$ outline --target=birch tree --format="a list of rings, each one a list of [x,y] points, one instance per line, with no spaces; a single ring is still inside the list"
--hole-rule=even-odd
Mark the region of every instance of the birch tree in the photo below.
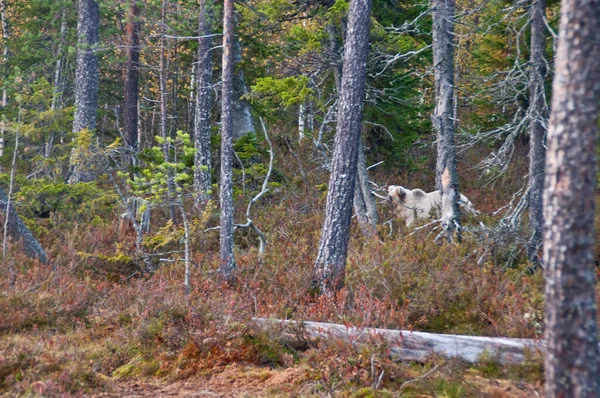
[[[435,78],[435,109],[431,119],[437,135],[436,189],[440,190],[442,195],[442,225],[449,241],[456,232],[457,240],[460,240],[460,226],[459,191],[456,156],[455,151],[453,110],[454,88],[454,34],[455,0],[432,0],[433,16],[433,58]]]
[[[76,74],[74,87],[75,95],[75,111],[72,132],[77,133],[85,129],[92,131],[96,128],[96,118],[98,105],[99,71],[98,59],[96,54],[99,38],[99,6],[95,0],[79,0],[78,9],[78,19],[77,28],[78,38]],[[90,177],[83,177],[84,159],[74,150],[71,156],[71,174],[69,178],[69,183],[77,183]]]
[[[232,167],[233,149],[232,145],[233,139],[233,83],[234,45],[234,0],[224,0],[222,74],[221,134],[221,162],[220,185],[220,274],[225,281],[232,283],[235,279],[236,262],[235,264],[233,235],[234,229],[233,182],[233,172]]]
[[[529,114],[530,120],[529,129],[530,143],[529,158],[530,162],[529,175],[529,224],[531,235],[528,251],[528,256],[535,268],[540,263],[539,252],[541,247],[543,234],[543,193],[546,150],[544,144],[548,114],[544,86],[547,71],[545,55],[546,41],[546,27],[544,22],[546,5],[546,0],[531,0],[530,13],[530,27],[531,31],[530,48],[530,62],[529,85],[530,97]]]
[[[199,18],[197,63],[196,72],[196,107],[194,115],[195,164],[194,181],[196,196],[196,204],[204,202],[210,198],[211,182],[211,151],[210,128],[210,112],[212,105],[212,59],[211,55],[212,39],[213,4],[211,0],[200,0],[200,9]]]
[[[600,389],[600,358],[595,300],[596,268],[594,264],[594,223],[597,176],[596,160],[600,85],[600,0],[565,0],[562,5],[553,92],[551,117],[549,126],[544,198],[545,206],[544,250],[545,274],[545,330],[547,342],[547,353],[545,363],[546,397],[596,397]]]
[[[366,67],[369,45],[369,30],[371,6],[371,0],[351,0],[348,19],[348,31],[345,46],[341,88],[337,116],[337,127],[334,147],[331,176],[329,182],[325,215],[314,272],[314,282],[322,293],[328,293],[332,290],[341,288],[344,283],[345,269],[348,247],[353,198],[354,194],[362,120],[366,81]]]

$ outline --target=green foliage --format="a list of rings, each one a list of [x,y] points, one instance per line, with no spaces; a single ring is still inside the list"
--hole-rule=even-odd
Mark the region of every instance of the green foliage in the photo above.
[[[162,147],[154,146],[150,152],[150,156],[146,155],[146,164],[133,179],[128,179],[127,182],[135,195],[146,198],[155,204],[163,203],[169,191],[169,185],[168,178],[172,179],[175,190],[177,194],[182,194],[184,189],[192,185],[193,181],[193,171],[192,167],[195,150],[188,134],[178,131],[174,139],[169,137],[165,139],[159,136],[155,137],[158,144],[162,145]],[[164,146],[167,145],[170,149],[169,157],[172,161],[166,161],[164,154]],[[130,177],[125,173],[119,171],[119,176],[123,178]]]
[[[46,218],[51,216],[67,219],[106,212],[106,206],[115,202],[115,194],[99,188],[95,182],[71,184],[45,179],[38,179],[25,182],[16,195],[15,200],[19,207],[19,212],[26,217],[41,217]]]
[[[268,106],[273,107],[279,105],[285,108],[303,103],[309,98],[313,99],[314,90],[308,87],[309,79],[305,76],[294,76],[278,79],[271,76],[257,79],[256,84],[252,86],[252,94],[247,96],[252,102],[262,102],[263,106]]]

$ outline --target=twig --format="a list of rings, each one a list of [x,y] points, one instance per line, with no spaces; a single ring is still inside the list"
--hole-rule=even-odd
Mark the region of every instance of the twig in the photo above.
[[[424,374],[416,378],[409,380],[405,382],[400,386],[399,391],[401,391],[408,386],[408,385],[416,382],[426,378],[438,370],[438,369],[441,365],[439,364],[435,366],[430,370]]]

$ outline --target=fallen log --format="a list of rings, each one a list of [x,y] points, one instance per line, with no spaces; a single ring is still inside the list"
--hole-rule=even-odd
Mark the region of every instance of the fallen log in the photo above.
[[[541,354],[544,349],[543,340],[528,339],[439,334],[416,331],[350,327],[338,324],[304,321],[304,322],[285,320],[258,318],[252,319],[262,327],[269,328],[280,327],[285,334],[287,338],[313,340],[324,339],[337,339],[354,344],[365,344],[384,340],[389,346],[391,359],[398,361],[424,361],[433,355],[442,356],[448,358],[458,358],[470,363],[477,363],[483,354],[487,354],[496,361],[502,364],[517,364],[523,362],[528,354]]]

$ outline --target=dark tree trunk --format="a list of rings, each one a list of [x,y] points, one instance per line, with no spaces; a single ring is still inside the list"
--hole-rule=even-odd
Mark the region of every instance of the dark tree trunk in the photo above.
[[[337,127],[332,165],[332,172],[330,177],[325,216],[315,267],[314,281],[323,294],[342,287],[344,282],[353,199],[357,169],[358,152],[362,123],[362,115],[366,81],[366,66],[369,47],[369,30],[371,7],[371,0],[351,0],[349,14],[349,29],[345,45],[342,84],[338,109]]]
[[[460,226],[459,191],[454,136],[453,106],[454,88],[454,32],[455,0],[432,0],[433,14],[433,57],[435,76],[436,105],[432,119],[433,125],[437,133],[437,147],[436,188],[442,192],[442,220],[443,226],[449,241],[455,233],[460,242]]]
[[[549,126],[544,201],[545,205],[544,254],[546,287],[545,322],[547,343],[546,370],[546,393],[548,397],[596,397],[600,392],[600,358],[595,300],[596,268],[594,264],[594,222],[597,179],[596,161],[598,118],[600,93],[600,0],[565,0],[562,5],[555,77],[553,84],[552,112]]]
[[[125,68],[124,109],[124,131],[127,143],[135,153],[138,149],[138,113],[139,91],[139,69],[140,47],[140,35],[139,10],[137,0],[130,0],[130,11],[129,20],[126,27],[126,38],[127,60]]]
[[[8,216],[6,213],[8,198],[6,194],[2,188],[0,188],[0,209],[5,217],[8,217],[7,228],[7,234],[16,242],[21,242],[24,253],[31,258],[37,258],[43,263],[47,263],[47,257],[45,252],[37,240],[22,221],[16,212],[12,204],[8,207]]]
[[[233,90],[234,42],[234,0],[224,0],[224,9],[223,47],[222,68],[222,101],[221,116],[222,120],[221,127],[221,163],[220,186],[220,274],[225,281],[232,283],[235,279],[236,262],[235,264],[233,235],[234,229],[234,219],[232,166],[233,150],[232,146],[233,138]]]
[[[78,17],[78,22],[77,26],[78,34],[77,63],[75,83],[75,111],[73,125],[73,132],[78,132],[84,129],[93,130],[96,128],[97,104],[97,98],[99,83],[99,72],[98,59],[96,54],[99,38],[99,7],[97,2],[93,0],[79,0]]]
[[[84,129],[95,130],[98,104],[99,72],[98,58],[96,54],[99,38],[99,7],[97,2],[93,0],[79,0],[77,29],[78,35],[77,62],[74,90],[75,94],[75,109],[72,132],[77,133]],[[71,154],[71,173],[69,177],[69,183],[94,180],[94,176],[89,173],[89,160],[75,148]]]
[[[530,11],[531,39],[530,70],[529,78],[530,92],[530,100],[529,115],[531,119],[529,126],[530,145],[529,194],[529,225],[532,235],[529,243],[528,256],[534,267],[538,266],[540,262],[539,253],[542,244],[543,232],[543,193],[545,173],[545,138],[548,115],[545,96],[546,61],[545,57],[546,39],[546,29],[544,21],[546,5],[546,0],[532,0]]]
[[[368,236],[373,236],[377,234],[378,214],[375,199],[371,193],[370,182],[367,169],[363,142],[359,139],[359,147],[354,199],[354,211],[363,235]]]
[[[210,113],[212,105],[212,58],[211,53],[212,37],[199,37],[198,42],[196,89],[196,104],[194,124],[195,154],[195,161],[194,182],[196,194],[196,203],[202,203],[211,198],[211,150],[210,127]],[[213,6],[212,0],[201,0],[200,4],[199,27],[198,36],[208,36],[212,34]]]

